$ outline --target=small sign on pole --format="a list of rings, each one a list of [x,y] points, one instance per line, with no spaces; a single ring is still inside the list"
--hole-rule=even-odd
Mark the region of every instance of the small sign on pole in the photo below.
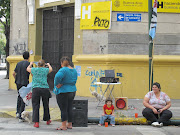
[[[121,21],[132,22],[141,22],[141,14],[139,13],[117,13],[117,21]]]

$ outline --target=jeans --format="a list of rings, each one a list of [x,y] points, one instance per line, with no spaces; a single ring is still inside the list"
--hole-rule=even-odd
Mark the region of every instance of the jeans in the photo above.
[[[39,115],[40,101],[41,96],[42,98],[44,112],[43,116],[43,120],[46,121],[50,120],[49,105],[49,99],[51,96],[51,94],[48,88],[33,88],[32,93],[32,101],[33,113],[33,117],[32,121],[35,122],[39,122]]]
[[[172,117],[172,112],[169,110],[164,110],[160,115],[160,117],[158,117],[158,114],[154,114],[153,110],[149,108],[145,108],[142,112],[143,116],[148,120],[152,122],[158,122],[160,123],[163,122],[161,123],[166,122]]]
[[[111,115],[106,115],[105,113],[105,115],[100,117],[100,121],[99,122],[100,124],[104,124],[104,120],[108,119],[106,118],[110,119],[110,124],[113,124],[114,126],[115,122],[115,117]]]
[[[19,113],[19,119],[23,119],[21,118],[21,114],[25,109],[25,104],[19,93],[19,89],[23,86],[28,86],[26,85],[16,84],[18,93],[17,102],[17,109],[16,114]]]
[[[61,118],[62,122],[65,121],[72,122],[72,105],[76,92],[69,92],[67,93],[61,93],[57,95],[56,96],[57,103],[60,109],[61,113]]]

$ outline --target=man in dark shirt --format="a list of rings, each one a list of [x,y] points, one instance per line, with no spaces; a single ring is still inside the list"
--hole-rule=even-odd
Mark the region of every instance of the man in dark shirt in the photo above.
[[[24,111],[25,107],[25,103],[24,103],[22,98],[20,97],[19,90],[22,86],[27,86],[29,83],[29,72],[26,71],[26,70],[30,63],[29,60],[29,51],[28,53],[27,51],[23,53],[23,56],[24,60],[17,63],[16,67],[13,73],[14,79],[15,77],[15,81],[17,88],[18,93],[17,104],[17,108],[16,117],[19,118],[19,122],[23,122],[23,120],[21,116],[21,113]]]

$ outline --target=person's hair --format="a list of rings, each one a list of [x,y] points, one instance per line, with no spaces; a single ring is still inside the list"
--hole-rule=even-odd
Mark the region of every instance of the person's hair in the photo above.
[[[113,102],[111,98],[107,98],[105,101],[105,103],[106,105],[108,101],[110,101],[112,106],[112,102]]]
[[[25,59],[29,59],[29,52],[27,51],[26,50],[23,54],[23,58]]]
[[[38,61],[38,67],[42,67],[45,66],[45,61],[42,59]]]
[[[69,57],[65,56],[61,58],[60,61],[65,67],[68,67],[69,66],[71,62]]]
[[[161,90],[161,88],[160,83],[156,82],[152,84],[155,85],[159,88],[160,92]]]

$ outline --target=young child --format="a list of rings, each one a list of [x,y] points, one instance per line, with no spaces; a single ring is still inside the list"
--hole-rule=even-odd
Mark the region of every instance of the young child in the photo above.
[[[112,127],[115,127],[115,120],[114,111],[114,107],[112,103],[112,100],[108,98],[107,100],[106,98],[105,105],[103,107],[103,113],[101,117],[100,118],[99,124],[97,125],[102,126],[104,124],[104,120],[108,119],[106,118],[110,119],[110,123]]]

